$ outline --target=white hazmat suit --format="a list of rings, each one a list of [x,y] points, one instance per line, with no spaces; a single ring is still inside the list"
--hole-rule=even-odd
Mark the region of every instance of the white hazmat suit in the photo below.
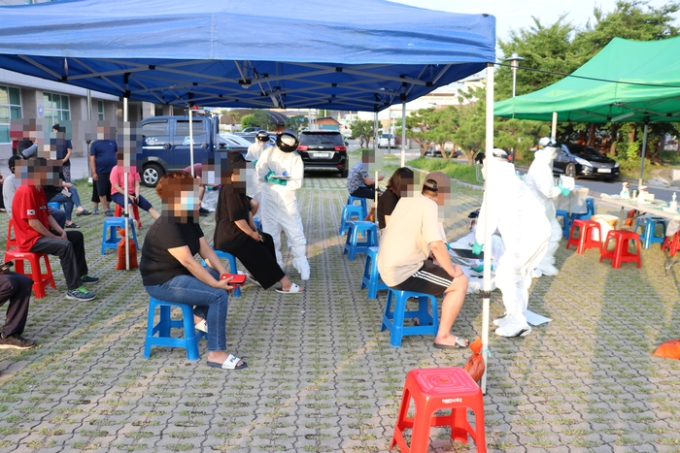
[[[531,284],[533,271],[545,254],[550,236],[550,225],[545,216],[543,208],[523,181],[516,177],[513,164],[492,156],[484,159],[485,192],[476,231],[476,242],[483,245],[485,228],[490,228],[492,232],[498,230],[505,245],[505,250],[499,259],[495,277],[495,283],[502,293],[506,316],[494,322],[499,326],[495,333],[507,337],[524,336],[532,332],[524,314],[528,306],[528,290]]]
[[[551,163],[555,158],[557,153],[557,149],[551,146],[536,150],[534,159],[524,179],[524,180],[532,192],[541,203],[544,208],[545,214],[551,226],[551,232],[549,244],[545,255],[536,269],[535,276],[540,276],[539,274],[550,276],[557,275],[559,271],[554,265],[555,260],[554,255],[559,246],[559,242],[562,237],[562,228],[556,217],[556,209],[553,200],[561,195],[561,189],[554,185],[554,180]]]
[[[256,165],[261,155],[266,148],[270,147],[269,143],[265,141],[261,141],[256,139],[254,143],[249,146],[245,159],[252,162]],[[261,189],[262,183],[256,174],[251,183],[248,187],[249,191],[256,200],[261,203]]]
[[[310,269],[306,254],[306,240],[296,198],[295,191],[302,186],[304,171],[303,162],[296,151],[284,152],[278,146],[265,149],[259,157],[256,167],[256,174],[262,188],[261,197],[261,219],[264,232],[270,234],[273,238],[278,263],[283,269],[283,262],[281,250],[281,231],[285,232],[287,239],[288,245],[293,255],[293,265],[300,274],[302,280],[308,280],[310,276]],[[276,175],[288,175],[284,185],[266,181],[265,178],[268,173]]]

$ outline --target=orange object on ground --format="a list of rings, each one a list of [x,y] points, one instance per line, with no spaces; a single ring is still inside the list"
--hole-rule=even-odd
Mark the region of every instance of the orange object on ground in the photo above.
[[[631,226],[631,228],[634,224],[635,219],[638,215],[638,211],[636,210],[629,210],[627,213],[626,219],[624,223],[624,226]]]
[[[483,396],[480,388],[462,368],[444,368],[416,369],[410,371],[407,376],[398,417],[389,449],[397,445],[402,453],[425,453],[428,449],[431,426],[451,426],[450,435],[453,441],[468,443],[468,435],[475,441],[478,453],[486,453],[486,449]],[[407,429],[412,429],[410,447],[406,442],[402,432]],[[475,417],[475,428],[471,426],[468,420],[468,409],[473,410]],[[408,416],[411,399],[415,401],[415,413],[413,417]],[[447,409],[451,411],[450,415],[435,415],[435,412]]]
[[[475,382],[479,382],[484,374],[485,368],[485,363],[481,354],[482,348],[482,341],[478,335],[473,342],[469,346],[473,353],[473,354],[464,365],[464,369],[471,377]]]
[[[126,270],[126,262],[125,255],[126,257],[125,246],[125,229],[120,228],[119,233],[122,237],[118,244],[117,250],[118,254],[118,260],[116,266],[116,270]],[[137,255],[137,251],[135,243],[132,239],[127,239],[129,246],[129,257],[130,269],[138,268]]]
[[[665,358],[680,359],[680,338],[675,340],[670,340],[665,342],[659,346],[657,348],[654,352],[654,355]]]

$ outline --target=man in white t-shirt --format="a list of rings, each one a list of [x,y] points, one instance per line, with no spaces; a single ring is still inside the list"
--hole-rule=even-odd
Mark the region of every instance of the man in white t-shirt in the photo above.
[[[439,328],[433,346],[442,349],[467,347],[468,341],[451,334],[451,329],[462,307],[467,289],[467,279],[460,267],[452,263],[446,246],[446,242],[438,215],[438,207],[443,206],[450,193],[450,178],[442,172],[433,172],[428,174],[422,188],[422,197],[402,197],[397,204],[381,237],[378,258],[378,267],[383,281],[391,288],[400,290],[420,292],[437,296],[444,295]]]

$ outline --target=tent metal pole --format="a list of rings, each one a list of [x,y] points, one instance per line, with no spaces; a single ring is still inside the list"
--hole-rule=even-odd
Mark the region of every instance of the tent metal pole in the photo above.
[[[90,123],[91,123],[92,119],[92,103],[91,90],[87,88],[87,118]],[[91,165],[87,164],[88,170],[88,181],[94,182],[92,179]],[[89,154],[89,145],[91,144],[91,140],[88,144],[88,148],[86,154],[86,158]],[[96,127],[94,129],[96,132]]]
[[[644,125],[643,134],[643,138],[641,155],[640,174],[639,173],[638,191],[642,185],[643,181],[643,171],[644,167],[646,150],[648,134],[648,121],[645,121]]]
[[[482,316],[482,354],[485,364],[485,371],[482,377],[481,386],[482,394],[486,393],[489,350],[489,313],[491,282],[491,240],[492,232],[488,225],[488,202],[483,203],[484,209],[484,214],[485,223],[480,227],[484,228],[484,240],[485,245],[483,254],[484,260],[483,269]],[[487,159],[491,159],[493,154],[494,98],[494,63],[488,63],[486,70],[486,119],[485,152]],[[485,197],[489,195],[488,187],[493,183],[494,179],[491,173],[492,165],[487,165],[487,176],[485,179]]]
[[[557,120],[557,116],[558,116],[557,112],[553,112],[552,121],[551,134],[551,138],[554,143],[556,140],[556,134]]]
[[[125,171],[125,160],[127,160],[127,164],[130,165],[129,152],[129,140],[126,140],[127,127],[129,115],[128,108],[128,97],[123,97],[123,141],[124,139],[123,147],[124,151],[128,158],[124,160],[124,207],[125,235],[124,239],[125,243],[126,270],[130,270],[130,256],[128,235],[129,219],[128,196],[127,197],[128,185],[128,171]],[[126,92],[127,90],[127,82],[126,84]]]
[[[401,156],[401,167],[405,167],[405,158],[406,150],[405,146],[406,142],[406,105],[405,100],[402,104],[402,133]]]
[[[190,148],[190,165],[192,178],[195,178],[194,169],[194,152],[193,129],[193,124],[192,107],[193,106],[189,105],[189,111],[188,115],[189,119],[189,126]]]

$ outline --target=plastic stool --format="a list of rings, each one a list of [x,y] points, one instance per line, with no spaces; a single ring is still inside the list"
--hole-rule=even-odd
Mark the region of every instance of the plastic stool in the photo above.
[[[52,208],[57,210],[61,209],[61,205],[63,205],[59,202],[48,202],[47,205]]]
[[[571,228],[571,223],[570,219],[569,214],[567,211],[563,210],[556,210],[556,217],[562,217],[563,219],[563,224],[562,228],[563,236],[567,238],[569,237],[569,235]]]
[[[575,214],[571,214],[571,220],[578,220],[576,219],[585,220],[590,220],[592,216],[593,214],[594,216],[594,199],[591,197],[587,197],[586,200],[587,213]]]
[[[370,247],[375,247],[378,245],[377,234],[377,227],[373,222],[363,221],[355,221],[350,223],[349,231],[347,233],[347,237],[345,247],[343,251],[343,255],[347,252],[349,260],[354,260],[356,253],[367,253]],[[360,242],[359,239],[359,234],[363,232],[367,240]]]
[[[229,272],[235,275],[238,271],[237,270],[236,260],[234,256],[230,253],[214,249],[214,246],[211,246],[215,253],[219,259],[225,259],[229,261]],[[241,297],[241,289],[237,285],[233,292],[233,297]],[[202,262],[203,267],[208,267],[207,263],[203,259]]]
[[[608,233],[605,244],[603,246],[600,261],[601,263],[604,258],[612,260],[612,268],[620,268],[621,262],[637,262],[637,267],[641,268],[641,261],[640,238],[638,234],[633,231],[623,230],[613,230]],[[616,240],[615,250],[611,251],[608,250],[609,240]],[[629,252],[629,241],[635,244],[636,248],[636,253]]]
[[[424,453],[428,451],[430,427],[451,426],[451,440],[468,444],[468,433],[476,444],[477,452],[486,453],[486,448],[483,395],[480,388],[462,368],[444,368],[417,369],[409,372],[406,379],[399,413],[393,436],[389,448],[398,445],[402,453]],[[475,415],[475,429],[470,426],[467,414],[468,409],[473,410]],[[412,429],[410,448],[406,443],[402,433],[406,429]],[[415,402],[415,417],[407,417],[411,399]],[[436,411],[451,409],[451,415],[435,415]]]
[[[680,231],[674,234],[672,238],[666,236],[662,245],[662,251],[669,249],[669,256],[674,257],[680,247]]]
[[[13,219],[10,217],[8,221],[7,237],[6,242],[6,251],[7,251],[14,247],[17,247],[17,244],[13,229],[14,225]]]
[[[363,220],[367,215],[368,210],[367,209],[367,202],[366,198],[354,197],[350,195],[347,200],[347,205],[352,206],[353,206],[356,201],[360,202],[360,205],[362,209],[361,219]]]
[[[189,304],[176,303],[161,301],[150,296],[147,326],[147,332],[144,351],[144,357],[148,359],[151,355],[151,348],[154,346],[177,347],[186,349],[187,357],[188,360],[196,360],[200,357],[198,349],[198,344],[201,337],[205,335],[203,332],[195,330],[193,319],[193,307]],[[177,307],[181,309],[183,318],[182,320],[171,320],[171,307]],[[181,338],[175,338],[171,337],[171,328],[179,328],[184,327],[184,336]],[[154,319],[156,307],[160,307],[160,320],[158,324],[154,325]],[[158,336],[154,335],[158,332]]]
[[[104,220],[102,237],[101,254],[105,255],[107,249],[116,249],[121,238],[117,236],[117,228],[125,228],[125,218],[121,217],[109,217]],[[132,238],[138,250],[140,250],[135,230],[133,218],[128,218],[129,228],[132,233]],[[108,231],[108,237],[106,236]]]
[[[35,298],[38,299],[45,297],[45,287],[49,285],[56,289],[56,284],[55,284],[49,260],[46,254],[27,252],[20,252],[17,248],[13,248],[5,252],[4,262],[14,261],[15,265],[15,272],[31,277],[33,281],[32,288],[35,294]],[[26,274],[24,266],[25,261],[30,262],[31,274]],[[43,258],[45,265],[45,274],[41,270],[40,259]]]
[[[381,331],[388,329],[390,332],[390,344],[395,347],[400,347],[402,343],[402,337],[408,335],[426,335],[430,334],[436,336],[438,330],[439,322],[437,306],[437,298],[430,294],[389,289],[385,310],[381,327]],[[409,298],[418,298],[418,310],[414,311],[406,311],[406,303]],[[420,321],[418,326],[410,326],[404,327],[404,318],[416,318]],[[428,299],[431,303],[432,307],[432,313],[428,313]]]
[[[132,208],[133,212],[134,218],[137,222],[137,226],[142,229],[142,224],[140,218],[139,210],[137,205],[130,203],[128,209]],[[115,203],[115,210],[114,217],[122,217],[123,215],[123,207]]]
[[[591,248],[598,248],[602,255],[602,243],[599,239],[602,235],[600,224],[597,221],[577,219],[572,222],[571,232],[565,249],[569,249],[571,245],[575,246],[577,254],[583,254],[586,249]],[[598,234],[598,240],[592,239],[592,230],[597,228]],[[579,233],[578,237],[575,237],[576,229],[579,228]]]
[[[361,206],[356,206],[348,205],[343,207],[343,211],[341,217],[341,223],[338,234],[341,236],[345,234],[349,229],[350,223],[355,217],[357,221],[361,221],[366,217],[362,215],[362,210]]]
[[[666,222],[663,218],[650,215],[646,215],[642,217],[638,217],[635,228],[635,232],[637,233],[639,227],[644,226],[644,233],[640,234],[640,238],[643,242],[643,247],[648,250],[652,243],[659,243],[663,244],[665,239],[665,234]],[[658,222],[663,226],[664,231],[661,236],[656,236],[656,228]]]
[[[361,289],[368,288],[367,295],[368,299],[377,299],[377,291],[382,290],[389,290],[389,287],[383,282],[381,280],[377,265],[378,247],[370,247],[368,250],[362,282]]]

